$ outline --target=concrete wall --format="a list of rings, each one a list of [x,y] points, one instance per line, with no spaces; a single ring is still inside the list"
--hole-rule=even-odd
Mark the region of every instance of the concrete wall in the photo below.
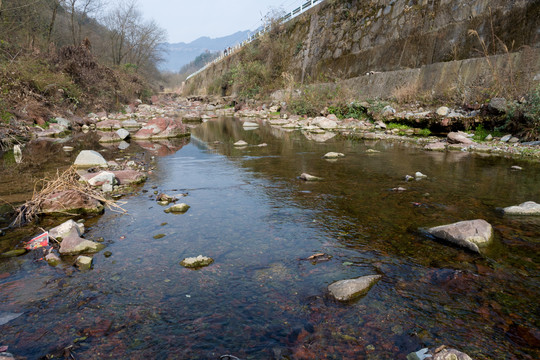
[[[417,68],[432,64],[485,56],[481,41],[485,43],[489,54],[512,52],[528,47],[540,48],[540,1],[536,0],[327,0],[287,24],[282,36],[289,42],[290,48],[288,72],[294,75],[296,81],[307,83],[358,77],[370,71],[392,71]],[[210,84],[225,73],[235,61],[235,56],[231,56],[188,81],[185,88],[192,93],[203,93]],[[468,34],[471,29],[477,31],[480,38]]]

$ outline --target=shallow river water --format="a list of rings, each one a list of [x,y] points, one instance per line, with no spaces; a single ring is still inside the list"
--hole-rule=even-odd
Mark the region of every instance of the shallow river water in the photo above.
[[[93,270],[77,272],[68,262],[53,269],[31,252],[18,258],[0,259],[0,313],[23,313],[20,317],[0,326],[0,346],[8,344],[11,353],[31,359],[71,352],[74,359],[216,359],[227,353],[243,359],[403,359],[412,351],[445,344],[468,353],[474,359],[540,359],[540,256],[540,218],[503,216],[495,209],[531,200],[540,202],[540,164],[459,152],[441,153],[425,152],[406,144],[331,139],[323,143],[307,140],[301,132],[288,132],[265,125],[246,132],[239,121],[223,119],[202,124],[193,130],[190,143],[157,159],[155,171],[137,193],[123,199],[127,215],[106,211],[103,216],[87,220],[87,239],[105,238],[110,257],[105,257],[103,251],[94,255]],[[479,218],[485,219],[495,227],[495,241],[481,256],[425,237],[420,228]],[[380,273],[383,277],[366,295],[351,303],[339,303],[328,296],[326,288],[333,281]],[[166,214],[155,200],[154,190],[171,195],[188,193],[182,201],[192,206],[184,215]],[[199,270],[189,270],[178,264],[184,258],[201,254],[214,258],[214,264]],[[321,158],[328,151],[343,152],[346,156],[334,162]],[[324,178],[320,182],[304,182],[297,177],[304,172]],[[242,139],[253,145],[267,143],[267,147],[234,148],[233,143]],[[405,183],[404,176],[420,171],[429,178]],[[328,261],[313,262],[305,259],[316,253],[327,253]],[[524,167],[523,171],[510,171],[512,164]],[[5,194],[10,182],[1,176]],[[390,191],[399,186],[407,188],[405,192]],[[72,158],[61,161],[64,167]],[[149,155],[139,148],[140,156]],[[366,153],[371,148],[381,152]]]

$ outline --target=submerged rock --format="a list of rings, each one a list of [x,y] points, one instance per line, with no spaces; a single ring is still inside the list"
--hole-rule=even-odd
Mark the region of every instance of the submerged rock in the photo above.
[[[200,255],[196,257],[186,258],[180,262],[181,265],[187,268],[198,268],[207,266],[213,263],[214,261],[212,258]]]
[[[510,215],[535,216],[540,215],[540,204],[532,201],[528,201],[523,203],[519,205],[507,207],[503,209],[504,214]]]
[[[307,181],[317,181],[322,180],[322,178],[305,173],[303,173],[300,175],[300,179]]]
[[[91,268],[93,259],[91,257],[83,256],[79,256],[76,260],[75,265],[81,270],[88,270]]]
[[[327,153],[323,156],[323,157],[327,159],[334,159],[346,156],[343,153],[331,152]]]
[[[23,248],[24,249],[14,249],[0,254],[0,258],[6,258],[15,257],[23,255],[27,252],[27,250]]]
[[[163,210],[167,213],[184,213],[188,211],[190,207],[190,206],[184,203],[180,203],[182,204],[177,204],[170,207],[170,208]]]
[[[435,360],[473,360],[468,355],[452,348],[448,348],[443,345],[438,348],[433,350],[429,350],[428,348],[422,349],[416,352],[411,353],[407,355],[407,360],[422,360],[426,359]]]
[[[60,254],[67,255],[71,255],[78,254],[84,252],[96,252],[104,248],[104,245],[91,241],[81,238],[76,230],[77,229],[73,229],[68,236],[65,237],[62,242],[59,250]]]
[[[369,275],[353,279],[343,280],[335,282],[328,286],[328,290],[333,297],[340,301],[348,301],[353,299],[366,293],[382,276],[380,275]]]
[[[84,150],[79,153],[74,163],[74,167],[87,168],[97,166],[102,166],[107,167],[107,162],[100,153],[92,150]]]
[[[434,227],[427,230],[428,233],[435,237],[466,248],[475,252],[480,253],[479,246],[487,245],[492,240],[493,234],[492,226],[486,221],[478,218],[477,220],[463,221],[452,224]]]

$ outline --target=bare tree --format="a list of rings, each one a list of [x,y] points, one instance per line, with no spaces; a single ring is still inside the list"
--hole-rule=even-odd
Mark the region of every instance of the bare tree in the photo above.
[[[71,33],[73,45],[78,45],[82,40],[82,25],[84,20],[91,15],[97,13],[102,7],[101,0],[60,0],[64,2],[66,7],[70,14],[70,19]]]
[[[105,24],[110,32],[110,41],[112,61],[114,65],[120,65],[129,63],[134,65],[138,69],[150,65],[152,65],[161,60],[159,48],[159,44],[166,40],[166,32],[162,29],[153,21],[145,21],[141,13],[137,9],[137,0],[128,0],[121,3],[108,14],[105,18]]]

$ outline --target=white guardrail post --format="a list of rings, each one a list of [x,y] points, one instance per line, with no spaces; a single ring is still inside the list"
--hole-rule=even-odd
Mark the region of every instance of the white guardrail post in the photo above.
[[[207,64],[202,68],[193,73],[186,78],[186,81],[202,72],[212,65],[217,63],[239,50],[244,46],[250,43],[268,30],[268,26],[267,26],[255,34],[252,35],[242,42],[231,48],[231,50],[225,53],[221,53],[219,57],[215,59],[211,62]],[[281,18],[281,22],[285,23],[289,21],[315,4],[325,0],[309,0],[300,6],[294,9]]]

